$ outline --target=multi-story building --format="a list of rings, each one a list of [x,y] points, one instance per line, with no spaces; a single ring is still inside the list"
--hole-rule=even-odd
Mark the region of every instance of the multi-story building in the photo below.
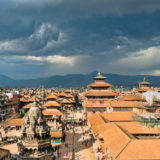
[[[105,83],[106,77],[102,76],[102,75],[99,71],[97,75],[97,76],[93,78],[95,82],[87,86],[92,88],[85,93],[85,98],[82,104],[84,108],[88,113],[99,112],[103,112],[107,110],[107,109],[110,110],[110,108],[108,106],[108,102],[115,99],[118,95],[118,92],[112,89],[112,85],[106,82]]]
[[[139,93],[143,93],[147,91],[151,91],[152,89],[151,90],[150,85],[151,83],[146,81],[146,80],[145,76],[142,82],[139,82],[139,88],[137,88],[137,90]]]

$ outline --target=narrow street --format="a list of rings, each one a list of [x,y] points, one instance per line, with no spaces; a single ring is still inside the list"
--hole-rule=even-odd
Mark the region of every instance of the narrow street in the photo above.
[[[84,143],[82,145],[82,136],[81,138],[82,132],[81,127],[75,127],[74,142],[75,156],[75,160],[96,160],[95,156],[94,155],[91,151],[91,147],[89,141],[88,142],[87,148]],[[59,150],[59,160],[71,160],[72,158],[73,139],[73,134],[71,130],[70,132],[66,132],[66,139],[65,144],[62,144],[62,145]],[[64,145],[66,144],[67,144],[69,145]],[[87,137],[86,138],[87,140]]]

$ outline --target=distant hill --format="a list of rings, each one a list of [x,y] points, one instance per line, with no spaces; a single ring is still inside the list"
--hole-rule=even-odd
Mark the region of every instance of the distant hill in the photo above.
[[[56,87],[63,88],[77,87],[75,88],[83,87],[87,87],[87,85],[93,82],[93,76],[94,78],[97,74],[97,72],[93,72],[89,74],[72,74],[61,76],[62,75],[57,75],[45,78],[41,78],[26,80],[15,80],[3,75],[0,75],[0,86],[3,87],[40,87],[43,83],[45,86],[46,87]],[[101,73],[104,74],[102,75],[107,77],[107,79],[106,81],[117,87],[120,86],[125,86],[129,87],[134,86],[138,86],[138,82],[140,82],[142,81],[144,76],[146,77],[147,81],[149,81],[152,85],[153,86],[160,86],[160,76],[139,75],[134,76],[122,75],[115,74],[111,74]]]

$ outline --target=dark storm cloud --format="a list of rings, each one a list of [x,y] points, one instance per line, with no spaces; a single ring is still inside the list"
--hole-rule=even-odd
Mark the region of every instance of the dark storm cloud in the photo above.
[[[132,13],[143,12],[152,12],[157,10],[160,9],[160,4],[159,0],[154,0],[154,2],[151,0],[140,0],[142,1],[134,0],[130,1],[126,0],[98,0],[100,1],[94,0],[90,1],[82,0],[53,0],[38,0],[40,1],[34,0],[7,0],[7,2],[3,2],[5,1],[3,0],[2,4],[3,3],[11,2],[7,4],[10,4],[15,7],[22,7],[18,9],[24,10],[25,13],[28,9],[30,11],[36,8],[37,10],[37,8],[41,9],[39,10],[34,11],[38,13],[45,10],[51,13],[55,12],[57,16],[58,15],[62,15],[64,14],[57,11],[62,11],[68,14],[65,16],[68,16],[69,14],[73,17],[76,13],[76,17],[78,15],[82,16],[88,14],[86,15],[101,14],[111,13],[118,14]]]
[[[42,75],[41,72],[46,76],[54,74],[78,73],[87,73],[97,69],[106,72],[120,73],[129,74],[131,69],[133,74],[140,74],[147,71],[154,72],[152,71],[160,69],[157,65],[157,62],[153,63],[149,63],[149,58],[154,59],[152,55],[157,55],[160,44],[160,23],[159,19],[160,13],[160,0],[140,0],[142,1],[134,0],[130,1],[126,0],[93,0],[91,1],[81,0],[14,0],[0,0],[0,56],[2,57],[3,63],[0,64],[0,68],[7,68],[0,71],[0,72],[15,77],[22,77],[22,78]],[[148,62],[143,65],[135,65],[133,64],[139,61],[136,55],[141,55],[143,50],[151,53],[147,60],[142,55],[140,59]],[[26,75],[21,73],[24,71],[28,74]],[[133,61],[133,63],[129,63],[129,61]],[[31,71],[27,71],[27,67]]]

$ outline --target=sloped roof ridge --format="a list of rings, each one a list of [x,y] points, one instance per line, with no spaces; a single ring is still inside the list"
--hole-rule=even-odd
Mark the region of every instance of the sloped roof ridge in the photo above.
[[[133,139],[135,139],[129,132],[119,126],[115,123],[114,123],[124,134],[128,136],[130,140],[129,141],[126,145],[120,152],[116,157],[116,160],[122,152],[123,152]]]
[[[106,123],[110,122],[110,121],[106,119],[100,114],[99,115],[104,122]]]
[[[124,142],[119,144],[120,143],[116,142],[118,144],[116,144],[118,148],[117,149],[116,151],[115,148],[114,148],[112,143],[116,141],[115,140],[111,142],[112,141],[108,142],[106,138],[104,138],[104,141],[106,141],[107,145],[109,144],[109,150],[110,150],[112,155],[115,160],[117,157],[122,151],[125,147],[127,145],[128,145],[131,140],[131,138],[122,130],[113,122],[108,122],[110,123],[106,123],[106,124],[107,129],[109,125],[110,126],[113,126],[111,127],[109,127],[110,129],[106,132],[110,133],[111,133],[111,129],[112,127],[112,131],[114,129],[115,132],[118,132],[118,135],[120,136],[116,136],[117,139],[118,137],[117,141],[121,137],[122,139],[123,137]],[[103,135],[104,137],[104,134],[106,134],[105,130],[103,133],[102,131]],[[115,139],[115,137],[112,137],[111,139]],[[117,133],[115,133],[116,135],[117,135]]]
[[[135,137],[125,129],[124,128],[120,126],[115,123],[114,123],[114,124],[123,131],[121,132],[125,132],[123,133],[125,134],[131,139],[135,139]]]
[[[116,159],[118,158],[121,153],[125,150],[130,143],[131,143],[132,139],[130,139],[130,140],[126,145],[117,156]]]

